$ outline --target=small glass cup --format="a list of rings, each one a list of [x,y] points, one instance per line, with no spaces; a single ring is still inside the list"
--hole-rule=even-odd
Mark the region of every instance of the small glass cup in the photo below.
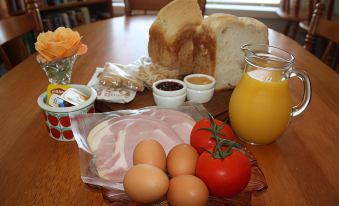
[[[276,47],[265,45],[252,45],[248,44],[241,47],[245,54],[245,69],[240,81],[233,92],[229,104],[229,113],[231,125],[239,138],[246,142],[253,144],[267,144],[276,140],[284,131],[289,123],[291,116],[296,116],[302,113],[310,103],[311,97],[311,82],[306,72],[296,70],[294,67],[294,56],[283,50]],[[304,92],[302,100],[298,105],[292,106],[289,89],[289,79],[296,76],[302,81],[304,88]]]
[[[70,84],[71,80],[72,69],[77,57],[77,55],[73,55],[68,57],[52,61],[47,61],[38,56],[37,59],[38,63],[41,65],[47,76],[48,80],[51,84]]]

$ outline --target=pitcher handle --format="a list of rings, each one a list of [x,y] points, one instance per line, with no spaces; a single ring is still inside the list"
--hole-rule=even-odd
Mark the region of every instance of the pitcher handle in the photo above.
[[[309,104],[311,100],[312,93],[311,82],[306,72],[293,69],[288,74],[288,76],[289,78],[297,76],[303,83],[303,87],[304,89],[303,96],[301,102],[295,106],[292,107],[292,114],[291,114],[294,118],[294,116],[298,116],[300,114],[306,109]]]

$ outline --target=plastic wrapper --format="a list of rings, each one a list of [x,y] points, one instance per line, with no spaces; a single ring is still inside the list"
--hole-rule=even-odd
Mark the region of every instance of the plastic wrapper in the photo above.
[[[142,57],[137,61],[140,66],[136,75],[137,78],[144,82],[144,83],[147,88],[151,88],[154,82],[155,82],[162,79],[178,79],[179,77],[179,71],[180,70],[167,67],[165,67],[155,64],[151,63],[150,59],[146,57]]]
[[[102,85],[115,88],[122,87],[138,91],[143,91],[144,87],[143,82],[139,80],[132,75],[125,71],[124,67],[122,67],[116,64],[110,63],[106,63],[103,71],[100,75],[99,77],[99,81]]]
[[[156,107],[148,107],[136,110],[123,110],[106,113],[83,114],[71,116],[71,123],[74,136],[79,148],[81,178],[83,182],[94,188],[101,190],[104,198],[112,202],[119,202],[122,204],[126,204],[131,201],[124,191],[121,176],[119,181],[110,181],[100,175],[96,165],[97,157],[93,151],[92,153],[93,143],[89,143],[88,137],[91,131],[99,127],[98,125],[107,125],[114,136],[115,135],[120,132],[110,126],[116,122],[120,122],[119,118],[128,118],[129,124],[133,124],[133,118],[150,114],[158,111],[169,110]],[[252,191],[260,191],[266,189],[266,184],[265,179],[254,158],[245,150],[252,163],[252,175],[250,183],[244,191],[236,197],[231,199],[210,197],[209,200],[209,205],[223,205],[227,204],[232,205],[247,205],[248,201],[250,201]],[[195,121],[208,117],[206,109],[200,104],[187,103],[169,111],[172,114],[178,112],[183,113]],[[132,154],[124,155],[127,162],[132,162]],[[159,201],[156,205],[166,205],[167,203],[166,199],[164,199]],[[119,167],[118,163],[114,163],[113,167]],[[157,122],[162,121],[162,118],[158,118]],[[130,148],[131,154],[133,151],[134,147]],[[127,130],[132,127],[129,126],[125,128]],[[121,147],[126,149],[125,145]],[[189,142],[189,136],[187,138]],[[158,138],[157,140],[161,143]]]
[[[115,63],[110,63],[116,66],[128,74],[139,80],[143,82],[144,86],[150,90],[152,89],[152,87],[153,83],[159,80],[164,79],[178,79],[179,77],[179,70],[174,68],[164,67],[157,64],[153,64],[150,58],[148,57],[142,56],[132,63],[131,64],[123,65]],[[116,84],[119,80],[112,82]]]
[[[108,102],[113,103],[127,103],[131,101],[135,98],[137,92],[134,90],[129,89],[120,87],[118,88],[114,88],[105,86],[100,84],[99,79],[100,74],[103,72],[104,68],[96,68],[96,70],[92,77],[88,83],[87,86],[89,86],[93,88],[97,91],[97,99],[99,100]]]
[[[94,154],[91,150],[87,139],[90,132],[94,127],[106,121],[113,120],[122,116],[131,118],[127,120],[130,124],[135,116],[142,114],[146,115],[147,113],[158,110],[167,110],[173,113],[173,110],[157,108],[158,107],[147,107],[142,109],[134,110],[123,110],[106,113],[83,114],[74,116],[71,117],[72,124],[72,130],[75,137],[77,143],[80,149],[81,167],[81,176],[84,182],[94,185],[101,186],[114,189],[121,189],[121,184],[117,182],[106,181],[105,179],[99,177],[95,167],[95,162],[96,158]],[[177,108],[177,111],[181,112],[187,115],[195,121],[196,121],[202,118],[207,117],[207,112],[203,106],[198,104],[194,105],[181,106]],[[165,125],[168,128],[154,128],[156,129],[173,130],[170,127]],[[158,122],[162,120],[154,118]],[[159,137],[157,140],[160,141]],[[145,121],[148,119],[146,117]],[[189,140],[189,137],[186,139]],[[129,162],[131,161],[127,160]]]
[[[100,100],[112,103],[127,103],[133,100],[136,95],[136,91],[143,91],[145,86],[148,90],[152,90],[152,84],[156,81],[169,78],[173,79],[177,79],[179,75],[178,70],[165,67],[162,67],[158,65],[152,64],[150,57],[141,57],[133,63],[125,65],[120,64],[116,63],[106,63],[105,68],[98,67],[93,75],[87,85],[90,86],[96,90],[98,94],[97,99]]]

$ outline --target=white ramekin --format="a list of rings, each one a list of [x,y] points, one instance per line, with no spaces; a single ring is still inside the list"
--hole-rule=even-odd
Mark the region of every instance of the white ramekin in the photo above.
[[[175,79],[164,79],[162,80],[157,81],[152,85],[153,93],[154,93],[161,96],[168,97],[181,96],[186,93],[187,86],[186,85],[183,81]],[[175,82],[180,84],[184,87],[180,89],[179,90],[171,91],[165,91],[157,88],[156,86],[163,82]]]
[[[188,88],[196,90],[205,90],[209,89],[214,88],[216,82],[214,77],[210,76],[211,75],[201,74],[189,74],[191,75],[187,75],[184,79],[184,81]],[[187,79],[192,77],[205,77],[212,81],[210,82],[212,83],[201,85],[203,84],[194,84],[188,81]]]
[[[183,94],[178,96],[174,96],[168,97],[159,95],[153,92],[153,94],[154,100],[157,106],[165,108],[173,108],[179,106],[184,103],[184,102],[186,98],[186,93]]]
[[[214,88],[209,89],[205,90],[197,90],[189,89],[188,87],[187,92],[187,98],[190,102],[191,101],[199,103],[205,103],[211,100],[213,96],[214,92]]]

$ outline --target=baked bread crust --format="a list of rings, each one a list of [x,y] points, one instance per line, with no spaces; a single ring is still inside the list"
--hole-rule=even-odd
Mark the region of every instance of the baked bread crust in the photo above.
[[[157,18],[153,23],[149,31],[149,38],[148,49],[149,55],[154,63],[156,63],[166,67],[176,68],[180,68],[180,75],[192,73],[193,57],[193,36],[198,25],[200,25],[203,19],[201,10],[196,0],[174,0],[159,11]]]

